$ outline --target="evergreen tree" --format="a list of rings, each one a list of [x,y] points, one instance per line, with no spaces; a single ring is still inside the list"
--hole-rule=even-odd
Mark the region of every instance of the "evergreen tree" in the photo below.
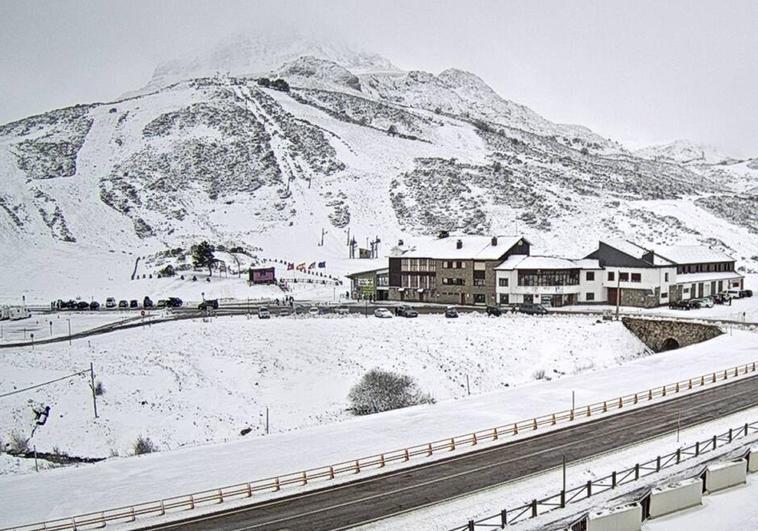
[[[210,276],[212,276],[212,267],[216,260],[214,254],[215,248],[206,241],[203,241],[199,244],[192,246],[191,251],[194,267],[208,267]]]

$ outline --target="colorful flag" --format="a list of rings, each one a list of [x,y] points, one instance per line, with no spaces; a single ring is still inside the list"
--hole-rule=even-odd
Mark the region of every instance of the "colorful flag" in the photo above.
[[[304,271],[306,266],[306,263],[301,263],[297,265],[296,268],[297,269],[301,271]]]
[[[308,269],[312,269],[316,267],[316,262],[312,262],[308,267]]]
[[[288,263],[287,266],[287,270],[293,270],[294,268],[294,263]]]
[[[326,262],[324,261],[320,262],[318,264],[319,269],[320,268],[325,268],[326,266]]]

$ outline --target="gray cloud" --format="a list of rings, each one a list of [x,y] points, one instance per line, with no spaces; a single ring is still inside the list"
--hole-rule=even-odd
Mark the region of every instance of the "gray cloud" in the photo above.
[[[758,3],[748,0],[728,2],[642,1],[507,2],[499,1],[273,1],[231,1],[27,2],[1,1],[0,13],[0,123],[74,103],[107,100],[146,84],[158,63],[210,47],[234,32],[300,33],[345,41],[363,49],[380,53],[402,68],[435,72],[454,66],[477,73],[504,97],[526,104],[552,121],[580,123],[634,147],[681,138],[712,144],[734,155],[758,155],[758,109],[754,104],[758,81]]]

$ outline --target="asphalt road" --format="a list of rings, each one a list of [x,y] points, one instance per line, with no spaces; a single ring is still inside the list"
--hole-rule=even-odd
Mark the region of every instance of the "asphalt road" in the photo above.
[[[758,405],[758,375],[643,408],[609,416],[526,439],[496,446],[350,483],[204,516],[195,517],[175,523],[149,527],[144,529],[219,530],[325,530],[344,529],[394,514],[452,498],[559,466],[564,455],[569,462],[633,444],[675,430],[678,417],[681,427],[702,423],[754,406]],[[465,515],[461,515],[461,522],[451,522],[451,526],[464,523]],[[548,491],[559,491],[560,485],[555,486]]]

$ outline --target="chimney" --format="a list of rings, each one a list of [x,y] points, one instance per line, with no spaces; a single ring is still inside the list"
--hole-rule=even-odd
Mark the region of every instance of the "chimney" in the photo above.
[[[456,242],[456,249],[462,249],[463,243],[461,239],[458,239]]]
[[[491,245],[493,246],[497,246],[498,243],[497,236],[493,236],[491,239]]]

